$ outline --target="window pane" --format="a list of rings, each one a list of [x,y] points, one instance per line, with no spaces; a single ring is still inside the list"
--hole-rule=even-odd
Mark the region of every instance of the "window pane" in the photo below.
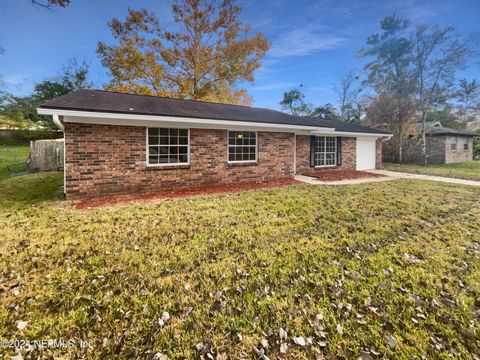
[[[160,144],[163,145],[168,145],[168,143],[169,141],[167,136],[162,136],[158,139],[160,139]]]
[[[159,163],[164,164],[168,163],[168,155],[160,155],[159,158]]]
[[[159,138],[157,137],[149,137],[148,141],[149,145],[158,145],[159,141]]]
[[[147,128],[148,137],[147,138],[149,155],[148,160],[148,164],[163,164],[188,163],[189,143],[189,134],[188,129],[156,128]]]
[[[249,131],[228,131],[228,161],[256,161],[256,133]]]

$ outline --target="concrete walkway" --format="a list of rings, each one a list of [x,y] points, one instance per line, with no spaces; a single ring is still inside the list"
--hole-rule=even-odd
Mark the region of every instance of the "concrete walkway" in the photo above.
[[[427,175],[398,172],[383,170],[370,170],[367,172],[384,175],[384,177],[375,177],[346,180],[332,181],[321,181],[316,178],[302,175],[296,175],[295,179],[302,182],[315,185],[352,185],[356,184],[380,182],[401,179],[413,179],[435,181],[454,184],[468,185],[480,187],[480,181],[465,180],[461,179],[444,177]]]
[[[382,170],[369,170],[369,172],[383,175],[387,176],[391,178],[397,178],[414,179],[435,181],[448,183],[455,184],[467,185],[476,186],[480,186],[480,181],[467,180],[447,177],[435,176],[431,175],[417,174],[401,172]]]

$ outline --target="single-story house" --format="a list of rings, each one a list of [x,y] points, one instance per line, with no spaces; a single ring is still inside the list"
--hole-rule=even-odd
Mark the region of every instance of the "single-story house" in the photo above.
[[[473,142],[474,138],[480,136],[474,132],[455,129],[442,126],[441,122],[437,121],[425,122],[426,146],[426,150],[427,160],[429,164],[444,164],[471,161],[473,160]],[[421,137],[422,133],[422,123],[416,123],[409,128],[407,132],[408,137],[405,142],[404,151],[404,162],[409,163],[413,163],[424,164],[425,160],[423,154]],[[383,157],[385,161],[390,161],[393,156],[394,158],[393,149],[389,144],[385,144]]]
[[[93,90],[79,90],[43,104],[38,110],[39,114],[52,115],[55,123],[64,130],[65,142],[65,192],[67,197],[74,198],[108,195],[114,193],[151,192],[243,182],[255,182],[291,178],[296,174],[314,175],[321,170],[365,170],[377,168],[381,163],[382,139],[391,136],[386,132],[344,122],[292,116],[282,112],[261,108]],[[63,125],[59,120],[59,116],[63,116]]]

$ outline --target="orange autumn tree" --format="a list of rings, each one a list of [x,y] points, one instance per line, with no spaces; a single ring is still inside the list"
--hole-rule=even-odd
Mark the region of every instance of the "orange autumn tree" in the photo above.
[[[168,31],[163,29],[156,15],[144,9],[138,10],[129,9],[127,18],[123,22],[114,17],[108,24],[117,43],[111,46],[99,41],[97,52],[103,64],[110,72],[112,79],[105,87],[110,90],[148,95],[162,96],[238,104],[249,104],[251,100],[245,89],[241,89],[236,86],[239,81],[254,81],[253,73],[261,66],[261,61],[270,47],[269,43],[261,33],[250,34],[252,26],[243,24],[239,19],[241,8],[229,0],[178,0],[171,6],[177,31]]]

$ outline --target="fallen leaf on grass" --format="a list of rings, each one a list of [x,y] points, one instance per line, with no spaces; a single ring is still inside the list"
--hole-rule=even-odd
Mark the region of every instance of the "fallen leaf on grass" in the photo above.
[[[293,337],[293,339],[294,343],[302,347],[305,347],[306,346],[306,342],[304,338],[302,337],[304,336],[299,336],[297,337]]]
[[[395,349],[398,345],[398,341],[394,338],[396,337],[390,336],[386,336],[385,339],[385,341],[390,348]]]
[[[27,326],[28,322],[20,320],[18,321],[17,322],[17,329],[20,330],[24,330]]]

